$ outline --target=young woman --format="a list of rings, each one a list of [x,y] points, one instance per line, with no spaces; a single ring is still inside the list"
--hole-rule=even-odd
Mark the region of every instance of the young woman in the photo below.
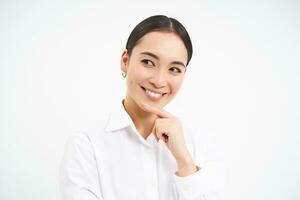
[[[127,88],[127,95],[114,109],[110,116],[96,128],[71,137],[66,146],[65,155],[62,162],[60,174],[62,195],[64,200],[158,200],[202,200],[223,199],[222,182],[222,174],[220,166],[214,158],[209,157],[204,144],[194,138],[196,133],[185,127],[178,118],[163,109],[177,94],[182,84],[187,66],[192,56],[192,45],[189,35],[183,25],[175,19],[166,16],[159,15],[148,18],[139,23],[131,33],[121,57],[121,68],[123,77],[126,78]]]

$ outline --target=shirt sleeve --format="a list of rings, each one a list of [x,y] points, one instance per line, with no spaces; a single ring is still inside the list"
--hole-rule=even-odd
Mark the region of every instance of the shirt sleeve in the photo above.
[[[88,136],[84,133],[79,133],[75,135],[70,137],[65,145],[65,149],[64,156],[61,163],[60,170],[60,189],[62,197],[62,200],[103,200],[100,189],[98,174],[95,156],[91,142]]]
[[[175,173],[173,177],[174,183],[174,188],[178,200],[224,200],[224,166],[223,157],[220,151],[220,149],[215,146],[211,139],[202,137],[196,137],[192,134],[190,146],[189,150],[190,150],[195,163],[200,169],[194,173],[190,175],[182,177],[178,176]],[[189,132],[193,134],[196,132],[190,129]]]

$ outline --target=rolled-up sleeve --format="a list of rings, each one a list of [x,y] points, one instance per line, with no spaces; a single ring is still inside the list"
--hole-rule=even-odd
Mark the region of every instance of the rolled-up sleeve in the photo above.
[[[60,181],[60,189],[62,197],[62,200],[102,200],[102,199],[99,182],[99,178],[97,169],[97,165],[91,142],[89,138],[86,134],[82,132],[72,136],[69,138],[65,146],[65,152],[61,164],[59,173]]]

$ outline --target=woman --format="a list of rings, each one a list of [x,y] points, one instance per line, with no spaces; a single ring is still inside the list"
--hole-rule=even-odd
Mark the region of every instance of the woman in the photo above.
[[[166,200],[180,199],[185,200],[195,199],[199,200],[222,199],[221,171],[217,162],[210,160],[202,145],[197,145],[192,132],[184,126],[178,118],[163,109],[177,94],[182,84],[187,66],[192,56],[192,45],[189,35],[181,23],[174,19],[160,15],[147,18],[139,23],[131,33],[121,57],[121,68],[123,77],[126,78],[127,88],[126,96],[114,110],[108,119],[101,124],[95,129],[83,132],[71,138],[67,144],[64,158],[61,167],[61,186],[63,199],[68,200],[74,199],[95,200],[132,200],[137,199],[142,200],[146,199],[153,200],[159,199]]]

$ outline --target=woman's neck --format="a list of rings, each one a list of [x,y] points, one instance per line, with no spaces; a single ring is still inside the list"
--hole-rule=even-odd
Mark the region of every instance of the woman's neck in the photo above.
[[[123,100],[123,105],[127,113],[128,113],[132,120],[136,128],[141,135],[142,137],[146,139],[151,133],[154,125],[155,119],[156,121],[157,116],[151,113],[147,112],[146,112],[139,107],[130,97],[126,96],[125,100]]]

